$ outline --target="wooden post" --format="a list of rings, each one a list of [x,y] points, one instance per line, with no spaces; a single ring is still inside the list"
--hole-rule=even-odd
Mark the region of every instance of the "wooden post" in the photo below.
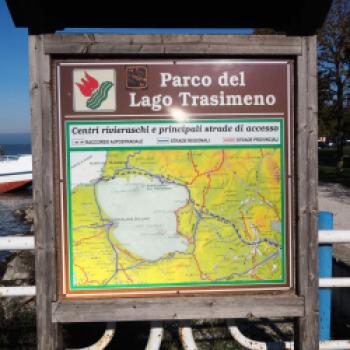
[[[296,137],[297,175],[296,193],[298,197],[297,219],[297,235],[296,250],[298,254],[297,267],[297,293],[305,297],[305,315],[297,320],[295,330],[295,348],[301,350],[314,350],[319,349],[318,278],[318,241],[317,212],[318,208],[317,201],[318,170],[317,143],[317,77],[316,36],[302,38],[302,55],[297,58],[297,133]]]
[[[56,299],[55,229],[54,220],[53,178],[52,125],[52,116],[50,76],[50,56],[43,54],[43,36],[30,36],[29,41],[31,110],[32,120],[33,185],[34,215],[35,245],[36,245],[35,264],[36,288],[37,334],[37,350],[53,350],[59,348],[58,324],[52,322],[51,302]]]

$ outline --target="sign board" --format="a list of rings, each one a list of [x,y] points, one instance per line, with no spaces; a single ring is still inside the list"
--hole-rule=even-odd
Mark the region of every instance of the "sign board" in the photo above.
[[[293,288],[293,276],[291,240],[291,141],[292,129],[290,77],[293,63],[287,60],[186,60],[154,60],[57,62],[57,92],[61,221],[60,252],[60,294],[62,298],[141,296],[230,292],[246,290],[283,290]]]

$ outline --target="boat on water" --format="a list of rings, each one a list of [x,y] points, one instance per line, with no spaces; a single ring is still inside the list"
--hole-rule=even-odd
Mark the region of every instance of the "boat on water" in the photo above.
[[[32,154],[16,155],[0,155],[0,193],[4,193],[27,185],[32,182]]]

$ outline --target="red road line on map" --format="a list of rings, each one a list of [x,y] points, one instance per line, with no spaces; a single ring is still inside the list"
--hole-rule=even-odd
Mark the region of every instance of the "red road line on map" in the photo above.
[[[251,239],[252,241],[252,238],[247,227],[246,220],[245,222],[245,217],[242,211],[240,211],[242,220],[243,221],[244,229],[250,241]]]
[[[102,232],[99,232],[99,233],[89,237],[83,238],[80,239],[73,243],[73,245],[75,245],[76,246],[81,244],[82,242],[82,241],[94,238],[100,235],[104,234],[103,230]]]
[[[210,189],[211,183],[211,174],[219,170],[222,166],[224,162],[225,156],[224,150],[221,150],[221,158],[217,165],[215,167],[208,171],[206,171],[202,173],[198,173],[197,167],[194,162],[193,159],[192,155],[192,151],[189,151],[189,156],[191,159],[194,168],[197,174],[188,185],[192,185],[195,180],[200,176],[206,175],[208,179],[208,184],[204,190],[203,189],[202,201],[201,210],[202,212],[205,205],[206,197]]]
[[[186,183],[189,185],[192,185],[195,180],[199,177],[205,175],[207,176],[219,170],[223,164],[225,155],[224,154],[224,150],[221,150],[221,158],[218,164],[213,168],[211,170],[207,170],[201,173],[199,173],[196,165],[194,162],[192,154],[192,151],[189,151],[189,158],[190,158],[195,171],[197,175],[192,179],[190,183]]]
[[[209,171],[210,174],[219,170],[223,164],[224,162],[225,155],[224,150],[221,150],[221,159],[219,164],[213,169]]]
[[[188,156],[192,164],[192,166],[196,174],[196,176],[192,179],[190,183],[187,184],[192,185],[195,180],[202,175],[204,174],[200,174],[198,170],[197,166],[194,161],[192,152],[191,149],[188,153]]]
[[[206,174],[208,178],[208,184],[206,188],[203,192],[203,199],[202,197],[203,202],[201,208],[201,210],[202,212],[205,205],[206,197],[210,189],[211,183],[211,177],[210,175],[214,172],[219,171],[222,166],[224,162],[225,156],[224,150],[221,150],[221,159],[219,163],[216,167],[208,172],[206,172]]]
[[[206,197],[210,189],[211,182],[211,178],[208,174],[207,179],[208,177],[208,184],[203,192],[202,201],[201,211],[203,211],[204,205],[205,207]]]
[[[200,266],[195,254],[193,254],[193,257],[196,264],[198,270],[200,274],[201,279],[207,280],[209,279],[206,274],[204,274],[200,267]]]
[[[252,256],[252,266],[253,264],[252,276],[259,280],[261,280],[261,279],[256,273],[256,253],[257,255],[256,249],[254,249],[254,253]],[[244,229],[249,239],[252,240],[252,237],[248,230],[247,225],[246,223],[244,214],[240,211],[244,227]]]
[[[128,280],[129,282],[134,283],[134,282],[128,275],[124,269],[124,266],[120,263],[119,263],[123,272],[125,276]]]
[[[84,269],[80,266],[76,264],[73,265],[77,267],[83,272],[83,273],[85,277],[85,279],[86,279],[84,283],[88,283],[89,281],[88,276]]]
[[[116,246],[114,243],[113,245],[114,247],[119,250],[130,258],[137,261],[142,262],[146,261],[145,260],[145,259],[138,258],[134,257],[131,253],[124,249],[119,246]]]
[[[259,280],[263,279],[259,277],[256,272],[256,267],[257,263],[256,258],[256,249],[254,249],[254,254],[252,256],[252,262],[253,266],[252,275],[254,277],[258,280]]]
[[[265,197],[259,192],[257,192],[258,196],[262,198],[263,202],[272,209],[275,213],[279,221],[280,220],[281,220],[280,216],[277,210],[273,205],[268,203]]]
[[[188,153],[188,155],[192,164],[193,167],[197,175],[198,176],[199,176],[199,172],[197,166],[194,161],[193,159],[193,155],[191,149]]]

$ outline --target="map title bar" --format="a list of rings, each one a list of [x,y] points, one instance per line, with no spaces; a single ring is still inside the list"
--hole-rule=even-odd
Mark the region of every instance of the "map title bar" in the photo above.
[[[78,148],[95,147],[99,148],[108,147],[156,147],[169,146],[173,147],[182,146],[197,146],[201,145],[220,146],[238,146],[242,145],[246,146],[277,145],[281,144],[281,130],[282,119],[277,119],[273,121],[255,120],[244,121],[234,120],[222,121],[218,122],[212,121],[196,121],[179,123],[165,122],[157,122],[149,123],[145,122],[133,123],[124,123],[110,122],[100,123],[70,122],[66,124],[69,129],[70,143],[70,148]]]
[[[285,114],[289,82],[289,69],[290,62],[273,60],[247,60],[243,61],[235,60],[215,60],[211,62],[198,60],[188,61],[179,60],[169,61],[151,60],[147,63],[136,60],[132,62],[122,61],[117,62],[105,61],[102,65],[95,62],[77,63],[62,63],[58,65],[59,77],[59,83],[62,88],[60,97],[62,112],[64,116],[90,116],[94,118],[105,115],[116,116],[131,116],[139,114],[162,115],[167,114],[175,119],[180,111],[187,114],[200,113],[232,113],[257,113],[261,115],[273,113]]]

